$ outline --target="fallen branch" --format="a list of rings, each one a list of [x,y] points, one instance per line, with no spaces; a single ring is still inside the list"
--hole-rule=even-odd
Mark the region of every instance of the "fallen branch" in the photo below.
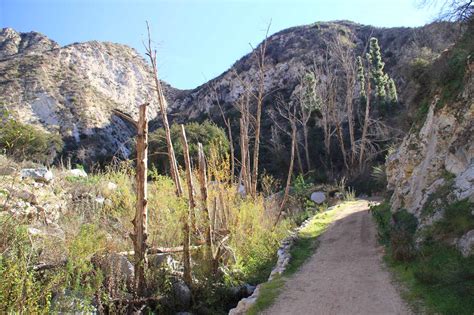
[[[150,248],[147,252],[147,254],[151,254],[170,253],[176,253],[183,252],[183,246],[180,246],[176,247],[158,247]],[[120,252],[118,253],[119,255],[128,256],[134,255],[134,251],[123,251],[125,252]],[[190,246],[189,250],[196,250],[200,248],[202,246],[198,245],[200,246]]]
[[[61,260],[61,261],[54,263],[41,263],[34,266],[33,265],[33,270],[36,271],[42,271],[54,269],[66,266],[67,262],[67,260]]]

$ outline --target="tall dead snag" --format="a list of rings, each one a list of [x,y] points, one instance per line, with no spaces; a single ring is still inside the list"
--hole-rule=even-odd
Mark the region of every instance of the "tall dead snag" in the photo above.
[[[194,195],[194,188],[192,178],[192,172],[188,144],[185,130],[184,125],[181,125],[181,140],[183,149],[184,161],[185,159],[186,178],[188,189],[188,211],[184,218],[183,223],[183,229],[184,235],[183,248],[184,280],[188,286],[192,286],[192,272],[190,250],[190,228],[189,224],[191,217],[194,217],[195,204]],[[195,220],[192,220],[194,224]]]
[[[350,41],[348,44],[341,36],[337,36],[335,40],[330,43],[331,54],[335,57],[339,65],[343,72],[344,83],[344,100],[348,123],[349,130],[350,150],[351,148],[350,157],[350,165],[354,166],[357,153],[356,146],[354,120],[354,110],[353,106],[356,82],[356,68],[354,62],[354,56]]]
[[[280,99],[277,103],[277,107],[279,112],[282,117],[289,121],[291,128],[291,145],[290,162],[284,194],[282,201],[279,207],[279,211],[275,225],[278,223],[289,196],[289,192],[291,184],[291,180],[293,172],[295,153],[297,142],[296,135],[297,137],[297,129],[296,108],[288,104],[284,104],[284,102]]]
[[[309,130],[308,125],[314,111],[320,109],[320,100],[316,92],[316,79],[313,72],[307,72],[300,77],[300,83],[298,91],[299,93],[296,95],[298,108],[298,112],[299,116],[298,121],[301,125],[303,129],[304,146],[306,162],[307,172],[311,171],[311,165],[309,149]]]
[[[268,24],[265,39],[258,49],[253,48],[253,58],[255,58],[257,65],[257,87],[255,88],[251,86],[249,82],[246,82],[234,69],[234,74],[244,90],[243,98],[247,98],[247,103],[250,96],[254,99],[256,109],[255,114],[251,114],[249,106],[243,108],[238,101],[236,106],[240,112],[244,122],[251,122],[254,132],[254,138],[253,153],[250,152],[249,146],[246,147],[244,151],[241,151],[241,163],[246,164],[248,176],[249,186],[245,188],[245,193],[250,195],[255,198],[257,194],[258,168],[259,164],[259,157],[261,130],[261,121],[263,104],[264,100],[267,95],[265,91],[265,71],[266,73],[265,57],[267,44],[268,34],[271,23]],[[247,139],[250,138],[248,125],[244,124]],[[242,178],[245,186],[246,179],[241,172]],[[241,128],[240,135],[242,136],[243,132]],[[244,161],[247,157],[249,161]],[[249,119],[245,120],[246,115]],[[250,160],[250,156],[252,156],[252,161]]]
[[[241,114],[241,117],[239,121],[240,125],[240,139],[241,161],[241,173],[240,175],[244,188],[246,194],[251,194],[251,170],[249,156],[249,129],[250,119],[249,102],[249,98],[248,94],[244,94],[237,103],[237,106]]]
[[[345,146],[342,124],[344,119],[344,114],[340,105],[339,107],[337,102],[338,84],[338,80],[335,78],[335,82],[333,91],[331,92],[333,101],[333,107],[331,112],[332,114],[332,119],[335,125],[336,136],[338,140],[343,158],[344,165],[347,171],[349,168],[347,157],[347,154]],[[336,73],[332,76],[336,77]]]
[[[130,234],[134,246],[135,270],[135,284],[136,294],[140,296],[143,294],[146,285],[145,278],[146,253],[147,249],[147,169],[148,137],[148,131],[147,104],[144,104],[139,107],[139,119],[137,125],[138,131],[136,147],[137,154],[136,175],[136,179],[137,199],[135,216],[132,222],[134,226],[134,232]]]
[[[269,23],[266,33],[265,40],[260,46],[259,52],[257,56],[258,66],[258,89],[256,97],[257,105],[256,113],[255,132],[255,136],[253,156],[253,167],[251,179],[252,180],[251,187],[251,195],[256,198],[257,190],[258,171],[259,159],[260,138],[261,126],[261,119],[263,103],[265,95],[265,58],[267,42],[268,34],[270,27],[271,23]]]
[[[213,263],[213,254],[212,250],[213,246],[211,220],[208,205],[208,192],[207,188],[208,184],[207,179],[207,169],[205,156],[202,144],[198,142],[198,153],[199,173],[199,177],[201,197],[201,207],[204,214],[205,235],[206,247],[206,258],[210,264],[210,268],[212,271]]]
[[[158,75],[157,65],[156,58],[156,50],[153,50],[151,46],[151,37],[149,25],[147,22],[148,39],[148,43],[146,47],[146,55],[149,57],[152,67],[156,93],[157,93],[157,98],[160,109],[163,125],[165,132],[168,154],[170,165],[170,170],[171,176],[175,185],[176,193],[178,197],[181,197],[183,193],[178,170],[177,163],[173,146],[171,138],[171,134],[169,125],[167,117],[167,103],[163,93],[162,87]]]
[[[324,142],[324,146],[326,154],[326,158],[327,166],[332,175],[333,169],[331,154],[331,142],[333,135],[336,131],[334,127],[334,112],[337,108],[337,97],[338,93],[337,88],[337,77],[330,66],[329,59],[330,51],[326,52],[325,60],[319,64],[314,63],[314,76],[316,79],[316,89],[315,91],[317,96],[320,101],[320,105],[319,109],[321,113],[321,119],[323,130]]]

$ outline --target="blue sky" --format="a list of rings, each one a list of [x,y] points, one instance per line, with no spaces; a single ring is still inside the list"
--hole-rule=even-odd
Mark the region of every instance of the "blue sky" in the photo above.
[[[234,1],[216,0],[176,0],[172,1],[148,0],[16,0],[0,0],[0,27],[11,27],[21,32],[38,31],[63,45],[90,40],[100,40],[116,42],[129,45],[144,53],[142,42],[146,34],[145,20],[150,21],[159,59],[158,64],[161,78],[178,88],[193,88],[220,74],[251,49],[249,43],[256,45],[263,39],[268,22],[272,20],[270,34],[294,26],[312,23],[318,21],[340,20],[344,19],[366,24],[389,27],[396,26],[421,26],[433,20],[436,12],[435,7],[419,9],[415,0],[272,0],[238,0]]]

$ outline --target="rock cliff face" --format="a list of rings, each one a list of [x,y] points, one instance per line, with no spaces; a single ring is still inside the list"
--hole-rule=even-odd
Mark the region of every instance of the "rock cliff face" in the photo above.
[[[122,157],[129,155],[130,145],[130,138],[134,133],[133,129],[112,113],[112,109],[118,109],[136,118],[138,113],[137,106],[150,99],[149,113],[151,118],[157,117],[158,107],[152,96],[150,68],[143,58],[133,49],[124,45],[95,41],[83,43],[77,43],[62,47],[38,33],[18,33],[11,29],[7,28],[0,31],[0,103],[15,117],[23,123],[32,124],[51,132],[57,132],[66,140],[67,150],[74,156],[86,161],[95,161],[103,157],[117,156]],[[167,95],[171,99],[175,89],[165,86]]]
[[[447,203],[468,198],[474,203],[474,78],[473,73],[474,67],[471,59],[471,63],[467,68],[463,90],[456,99],[440,108],[440,96],[434,97],[430,106],[425,120],[420,130],[413,129],[405,138],[397,150],[389,156],[386,164],[389,185],[389,189],[394,191],[391,201],[393,211],[403,208],[414,214],[420,221],[422,225],[430,224],[443,216],[442,209]],[[429,202],[433,204],[430,212],[423,211]],[[435,200],[443,194],[444,199]]]

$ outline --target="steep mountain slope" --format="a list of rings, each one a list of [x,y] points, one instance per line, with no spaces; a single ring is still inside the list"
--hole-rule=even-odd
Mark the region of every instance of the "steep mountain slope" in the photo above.
[[[316,62],[322,62],[326,57],[332,63],[331,56],[327,56],[328,43],[338,35],[342,35],[354,44],[354,55],[361,55],[365,50],[370,37],[378,38],[384,57],[388,71],[397,81],[400,91],[405,91],[406,82],[406,71],[411,62],[422,54],[429,55],[432,59],[453,43],[457,35],[457,29],[449,23],[436,23],[417,28],[377,28],[346,21],[318,23],[286,29],[270,36],[267,41],[266,70],[265,88],[266,92],[274,92],[266,99],[266,104],[272,104],[274,94],[282,93],[289,97],[299,82],[299,76],[305,69],[309,69]],[[248,54],[235,63],[231,68],[218,77],[195,89],[176,98],[173,104],[173,111],[178,116],[196,118],[209,115],[214,116],[219,115],[219,111],[216,105],[216,93],[221,104],[230,107],[243,92],[242,84],[236,78],[237,73],[243,81],[255,87],[257,64],[254,55]],[[402,92],[402,100],[406,99],[408,93]]]
[[[123,157],[129,155],[134,129],[112,113],[112,109],[117,109],[136,117],[138,105],[150,99],[149,115],[152,119],[157,117],[158,107],[154,101],[149,65],[134,49],[124,45],[102,42],[75,43],[64,47],[38,33],[20,33],[8,28],[0,30],[0,101],[14,117],[25,123],[37,125],[44,129],[61,134],[66,144],[65,156],[70,156],[86,164],[114,156]],[[389,74],[396,79],[403,101],[411,97],[409,90],[404,88],[407,84],[407,71],[412,61],[421,54],[428,59],[433,58],[453,42],[456,36],[456,30],[452,24],[434,24],[419,28],[378,28],[342,21],[315,24],[287,29],[269,37],[266,58],[265,91],[270,94],[265,99],[263,119],[263,134],[269,134],[271,122],[266,111],[271,108],[277,94],[282,96],[288,101],[299,82],[299,75],[316,61],[332,57],[327,55],[327,43],[338,34],[353,42],[355,55],[362,54],[370,36],[378,37]],[[220,76],[193,90],[183,91],[177,90],[165,84],[165,93],[168,100],[171,118],[177,121],[202,120],[208,118],[222,124],[215,94],[236,129],[238,113],[233,105],[243,91],[240,81],[236,79],[236,72],[243,81],[255,87],[256,64],[254,55],[250,54],[245,56]],[[150,124],[152,128],[157,128],[161,121],[157,118]],[[269,144],[268,136],[263,138],[263,151]]]
[[[411,80],[413,65],[418,60],[430,63],[439,56],[441,52],[453,43],[458,35],[459,29],[452,23],[435,23],[417,28],[377,28],[345,21],[338,21],[312,24],[287,29],[268,37],[266,53],[265,92],[269,94],[264,98],[262,122],[261,168],[277,176],[289,166],[289,156],[287,148],[290,142],[289,137],[282,131],[275,138],[271,128],[275,125],[270,117],[269,111],[276,107],[277,99],[282,97],[285,102],[296,101],[297,91],[300,87],[300,79],[305,72],[312,69],[315,63],[328,63],[331,70],[337,72],[337,58],[328,53],[328,47],[339,34],[345,43],[353,48],[353,58],[366,52],[369,38],[374,37],[378,38],[385,64],[385,72],[395,80],[399,94],[400,105],[389,115],[382,118],[386,124],[392,127],[387,138],[392,139],[403,137],[403,130],[407,130],[411,124],[411,118],[407,116],[405,104],[410,103],[416,89],[415,83]],[[234,104],[244,92],[243,83],[257,90],[258,84],[258,63],[254,54],[248,54],[238,61],[227,71],[220,76],[197,88],[176,98],[172,105],[173,118],[178,121],[211,119],[224,126],[218,104],[224,109],[226,118],[230,118],[234,136],[238,135],[240,115]],[[343,169],[342,157],[336,137],[332,138],[331,152],[324,152],[322,119],[311,119],[309,149],[313,164],[322,172],[329,169],[331,163],[336,169]],[[357,104],[357,96],[354,95],[355,116],[356,124],[360,125],[364,107]],[[341,109],[343,124],[347,125],[347,116],[343,98],[341,95],[336,102]],[[344,136],[349,144],[347,128],[343,128],[347,131]],[[255,104],[255,99],[251,99],[251,106]]]
[[[77,158],[89,162],[112,156],[127,157],[130,148],[129,141],[135,130],[112,114],[112,109],[118,109],[136,118],[138,105],[150,100],[149,115],[153,118],[158,114],[158,107],[152,94],[150,68],[141,56],[133,49],[124,45],[95,41],[83,43],[77,43],[62,47],[39,33],[18,33],[11,29],[7,28],[0,31],[0,101],[16,118],[25,123],[36,125],[50,132],[58,132],[66,141],[67,151]],[[165,91],[170,99],[176,90],[166,85]]]

